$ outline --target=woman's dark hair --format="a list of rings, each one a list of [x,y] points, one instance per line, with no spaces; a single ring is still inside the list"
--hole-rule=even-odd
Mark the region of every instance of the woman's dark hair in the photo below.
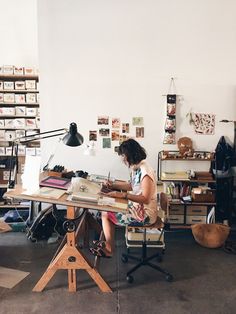
[[[137,164],[143,160],[146,159],[147,155],[145,150],[138,142],[133,139],[129,139],[125,141],[119,146],[118,153],[118,155],[125,155],[128,163],[129,165],[133,165]]]

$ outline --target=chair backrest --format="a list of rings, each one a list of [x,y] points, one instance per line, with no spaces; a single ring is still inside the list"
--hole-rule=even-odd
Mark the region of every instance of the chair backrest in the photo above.
[[[163,192],[161,192],[160,195],[160,206],[161,208],[165,213],[166,218],[170,217],[169,216],[169,202],[167,194]]]

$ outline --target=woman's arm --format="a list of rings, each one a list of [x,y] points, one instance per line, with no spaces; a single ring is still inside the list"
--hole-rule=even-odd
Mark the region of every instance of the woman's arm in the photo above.
[[[154,184],[153,180],[147,175],[142,179],[141,183],[142,193],[138,195],[130,194],[126,192],[118,192],[114,191],[109,193],[107,193],[107,195],[112,197],[121,198],[127,199],[138,203],[144,204],[148,204],[150,201],[153,194]]]

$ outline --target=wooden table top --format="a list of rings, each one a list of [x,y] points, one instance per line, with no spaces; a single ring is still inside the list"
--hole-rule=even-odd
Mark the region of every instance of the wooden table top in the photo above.
[[[27,194],[27,192],[23,189],[21,185],[16,185],[15,189],[10,189],[4,194],[4,198],[8,198],[12,199],[23,200],[35,201],[40,202],[53,204],[84,208],[93,209],[101,211],[120,212],[127,212],[127,207],[125,210],[123,204],[127,204],[127,200],[121,199],[115,199],[116,204],[114,205],[116,206],[104,205],[98,205],[97,203],[91,202],[86,201],[86,202],[79,201],[75,201],[67,200],[68,196],[67,192],[59,198],[58,199],[43,197],[44,196],[34,194],[34,195]],[[119,207],[119,204],[122,204],[121,207]]]

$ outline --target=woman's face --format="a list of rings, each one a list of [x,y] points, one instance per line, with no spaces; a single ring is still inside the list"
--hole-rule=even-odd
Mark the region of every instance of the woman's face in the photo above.
[[[123,163],[127,166],[129,166],[126,155],[124,154],[123,154],[120,156]]]

